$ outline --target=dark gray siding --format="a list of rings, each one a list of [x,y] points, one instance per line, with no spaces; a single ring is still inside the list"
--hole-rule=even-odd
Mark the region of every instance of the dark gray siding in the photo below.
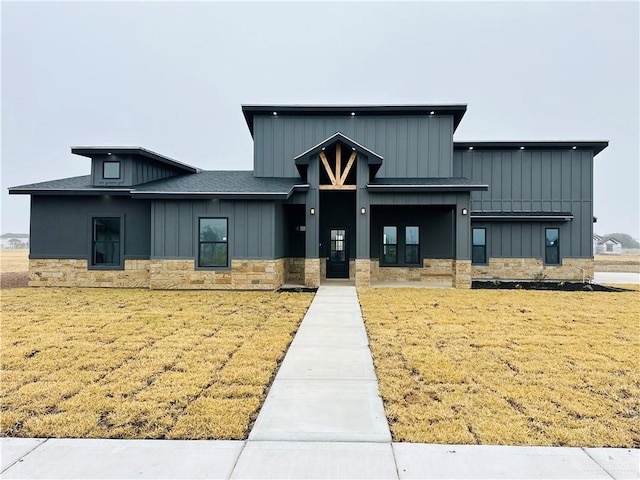
[[[120,186],[124,187],[142,184],[148,182],[178,175],[183,173],[178,169],[163,165],[156,162],[138,158],[133,158],[129,155],[103,155],[92,158],[92,183],[96,186]],[[106,161],[117,161],[121,162],[120,171],[121,175],[120,179],[103,179],[103,163]]]
[[[201,201],[179,200],[155,200],[152,205],[151,224],[152,229],[151,252],[152,257],[169,258],[195,258],[197,249],[198,217],[228,217],[229,259],[269,259],[276,258],[275,235],[275,202],[261,201],[229,201],[217,200]]]
[[[593,155],[590,150],[522,151],[474,151],[454,151],[454,176],[462,176],[489,185],[488,192],[471,192],[471,210],[477,211],[571,212],[575,217],[569,224],[561,224],[561,253],[563,257],[587,258],[592,256],[593,208]],[[496,228],[500,230],[500,246],[493,256],[501,257],[540,256],[541,254],[527,254],[534,251],[528,244],[532,241],[541,248],[539,235],[535,233],[542,226],[506,223]]]
[[[449,177],[452,173],[452,155],[453,117],[444,115],[430,116],[304,116],[275,116],[257,115],[254,119],[254,174],[259,177],[294,177],[299,175],[294,163],[294,157],[319,143],[339,131],[385,158],[377,177]]]
[[[90,254],[91,231],[92,217],[109,216],[124,216],[124,258],[150,258],[150,201],[142,200],[133,200],[127,197],[109,196],[45,196],[31,195],[31,237],[30,254],[32,258],[88,258]]]
[[[497,258],[544,258],[545,228],[559,228],[560,258],[575,257],[572,253],[573,247],[571,243],[571,225],[567,223],[551,222],[474,222],[471,223],[473,228],[481,227],[486,228],[487,256]]]

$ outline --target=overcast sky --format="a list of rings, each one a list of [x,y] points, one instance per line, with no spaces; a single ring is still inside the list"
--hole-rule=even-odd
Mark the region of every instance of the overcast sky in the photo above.
[[[609,140],[610,146],[595,158],[595,231],[602,234],[621,230],[640,238],[639,103],[639,2],[554,3],[419,3],[277,3],[151,2],[129,3],[2,3],[2,77],[2,232],[29,232],[29,196],[8,196],[6,187],[90,173],[90,160],[70,153],[71,145],[139,145],[203,169],[252,169],[252,140],[241,112],[241,104],[264,103],[305,104],[468,103],[468,110],[453,139],[459,140]]]

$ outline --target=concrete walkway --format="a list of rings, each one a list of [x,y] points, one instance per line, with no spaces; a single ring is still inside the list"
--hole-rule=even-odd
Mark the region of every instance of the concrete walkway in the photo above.
[[[452,478],[543,478],[614,479],[640,478],[640,449],[609,449],[448,445],[392,443],[378,388],[355,288],[347,286],[322,286],[318,291],[284,360],[247,441],[202,441],[39,439],[0,438],[1,478],[221,478],[225,479],[272,478],[387,478],[391,479]]]

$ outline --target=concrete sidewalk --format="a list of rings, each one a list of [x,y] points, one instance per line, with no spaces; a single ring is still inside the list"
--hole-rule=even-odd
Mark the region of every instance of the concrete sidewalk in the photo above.
[[[88,440],[82,439],[0,439],[2,478],[234,478],[384,478],[395,479],[432,478],[541,478],[616,479],[639,478],[640,449],[608,449],[411,444],[392,442],[381,400],[355,287],[322,286],[318,291],[289,349],[247,441]]]

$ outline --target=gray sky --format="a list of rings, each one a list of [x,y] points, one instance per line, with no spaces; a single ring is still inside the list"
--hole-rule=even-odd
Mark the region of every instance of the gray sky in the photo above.
[[[70,154],[71,145],[139,145],[204,169],[252,169],[252,141],[241,111],[241,103],[371,104],[400,103],[468,103],[468,110],[453,139],[458,140],[610,140],[610,146],[595,159],[595,231],[602,234],[621,230],[640,238],[639,104],[639,2],[556,3],[417,3],[215,3],[211,2],[69,3],[2,3],[2,149],[2,232],[28,232],[29,201],[27,196],[8,196],[6,187],[89,173],[90,160]]]

